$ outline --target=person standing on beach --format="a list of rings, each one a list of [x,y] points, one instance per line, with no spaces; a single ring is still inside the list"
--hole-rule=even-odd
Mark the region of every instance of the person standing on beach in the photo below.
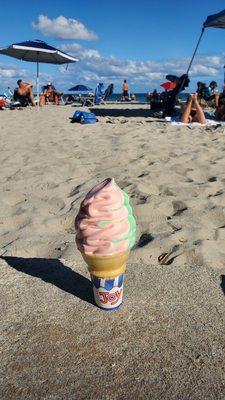
[[[124,97],[126,101],[127,100],[129,99],[129,91],[128,93],[129,89],[129,86],[126,80],[125,79],[122,85],[122,97]]]

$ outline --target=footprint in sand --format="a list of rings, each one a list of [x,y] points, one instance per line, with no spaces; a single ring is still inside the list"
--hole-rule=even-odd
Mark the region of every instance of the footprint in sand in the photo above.
[[[187,172],[187,178],[192,180],[194,182],[198,184],[202,184],[206,182],[208,180],[208,176],[207,172],[205,168],[199,168],[195,170],[192,170],[191,172],[190,168]]]
[[[151,234],[146,232],[147,233],[143,233],[140,237],[133,249],[135,249],[143,247],[150,243],[150,242],[154,240],[154,238]]]
[[[217,190],[219,191],[214,192],[216,193],[210,194],[206,197],[210,197],[208,198],[212,197],[216,197],[222,195],[223,195],[224,191],[222,190]]]
[[[143,204],[145,204],[148,198],[148,196],[147,195],[143,195],[140,193],[134,193],[129,196],[136,201],[135,202],[134,204],[138,205]]]
[[[138,174],[138,178],[142,178],[150,174],[148,173],[150,172],[145,171],[139,175]]]
[[[123,181],[120,181],[120,186],[122,190],[123,188],[123,190],[132,184],[131,183],[131,182],[125,180],[121,180]]]
[[[178,216],[186,210],[188,209],[187,205],[182,201],[178,201],[180,200],[176,201],[172,201],[173,210],[174,210],[173,216]]]
[[[84,184],[80,184],[78,185],[74,188],[72,189],[68,196],[68,197],[72,197],[75,196],[75,195],[80,193],[80,189],[83,185]]]
[[[209,178],[208,177],[208,182],[213,182],[217,181],[217,177],[213,176]]]
[[[169,187],[162,185],[159,186],[160,195],[163,196],[175,196],[175,195]]]

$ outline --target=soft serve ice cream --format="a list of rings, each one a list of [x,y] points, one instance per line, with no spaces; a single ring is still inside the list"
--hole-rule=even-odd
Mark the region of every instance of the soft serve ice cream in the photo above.
[[[119,254],[128,251],[132,248],[135,242],[135,238],[136,224],[129,201],[129,196],[122,190],[118,187],[113,178],[109,178],[92,188],[87,194],[81,204],[80,209],[75,221],[75,227],[77,232],[76,241],[78,248],[83,254],[99,256]]]
[[[77,233],[76,237],[76,241],[78,248],[81,252],[83,258],[87,264],[93,285],[94,298],[97,305],[105,310],[113,310],[118,308],[122,302],[124,275],[126,268],[126,262],[129,256],[130,250],[134,244],[135,240],[135,236],[136,224],[129,201],[129,196],[122,190],[118,186],[112,178],[108,178],[89,191],[82,202],[77,216],[75,220],[75,225]]]

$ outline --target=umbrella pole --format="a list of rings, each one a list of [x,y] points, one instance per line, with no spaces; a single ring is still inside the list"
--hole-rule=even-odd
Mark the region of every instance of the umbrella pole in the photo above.
[[[204,31],[205,28],[203,27],[199,38],[196,46],[192,57],[187,70],[186,74],[188,75],[189,71],[191,67],[196,53],[198,48],[203,35]]]
[[[204,32],[204,29],[206,28],[202,27],[202,30],[196,46],[193,54],[189,64],[185,75],[179,91],[177,94],[176,99],[177,100],[183,88],[183,87],[186,77],[188,74],[191,67],[196,53],[198,48]]]
[[[37,55],[37,73],[36,80],[37,92],[38,108],[39,110],[39,68],[38,53]]]

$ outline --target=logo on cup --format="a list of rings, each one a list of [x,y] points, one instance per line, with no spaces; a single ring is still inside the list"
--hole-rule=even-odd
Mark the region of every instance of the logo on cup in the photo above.
[[[109,302],[111,305],[115,305],[120,299],[122,296],[122,289],[123,291],[122,287],[121,289],[114,292],[103,292],[99,291],[98,293],[99,295],[99,299],[102,304],[105,304]]]

